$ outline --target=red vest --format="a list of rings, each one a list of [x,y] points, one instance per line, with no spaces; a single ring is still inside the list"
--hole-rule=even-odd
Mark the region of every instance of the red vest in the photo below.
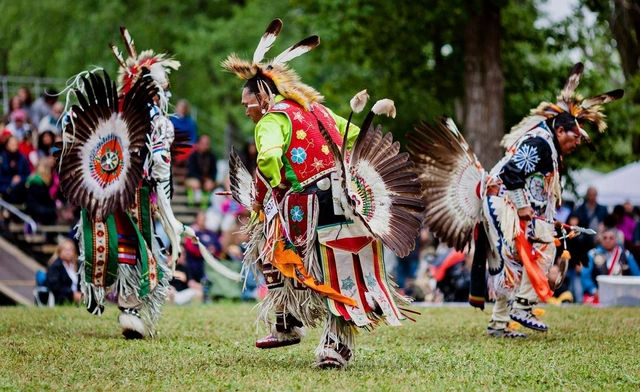
[[[333,118],[324,106],[319,104],[313,104],[310,111],[306,111],[296,102],[289,100],[283,100],[274,105],[269,112],[286,114],[291,123],[292,131],[289,143],[285,148],[282,158],[283,166],[281,170],[282,183],[294,192],[301,192],[309,185],[333,171],[334,161],[326,142],[320,132],[319,123],[321,123],[328,132],[333,140],[338,146],[342,146],[342,137]],[[265,186],[259,178],[257,184],[257,200],[263,201],[266,191]]]

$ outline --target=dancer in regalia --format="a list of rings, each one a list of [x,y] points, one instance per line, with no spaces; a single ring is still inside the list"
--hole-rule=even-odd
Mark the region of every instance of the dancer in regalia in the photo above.
[[[475,251],[470,292],[470,304],[482,308],[487,289],[486,268],[488,263],[488,293],[496,301],[487,331],[488,336],[503,337],[526,337],[507,326],[512,320],[534,330],[547,331],[547,326],[533,313],[533,308],[540,300],[545,301],[553,295],[552,290],[562,280],[549,283],[546,274],[556,260],[555,230],[554,225],[555,211],[561,200],[560,172],[563,157],[572,153],[583,140],[592,144],[582,124],[587,121],[594,122],[601,133],[606,127],[600,105],[623,97],[623,90],[617,90],[584,100],[574,93],[583,71],[583,65],[579,63],[574,66],[556,104],[543,102],[505,136],[501,144],[507,149],[505,155],[489,173],[485,172],[451,119],[445,118],[438,121],[439,130],[426,123],[416,126],[417,134],[409,135],[410,144],[409,149],[421,170],[428,210],[424,222],[436,236],[451,246],[461,250],[469,243],[476,227]],[[566,260],[561,258],[564,264],[561,269],[563,278],[566,271]]]
[[[121,66],[118,89],[105,72],[100,77],[97,71],[81,73],[72,85],[79,104],[72,106],[65,118],[62,146],[57,153],[61,189],[69,201],[81,207],[81,217],[77,229],[82,267],[80,271],[82,292],[89,312],[99,315],[103,312],[106,293],[114,286],[120,311],[118,319],[124,336],[129,339],[138,339],[154,335],[161,308],[166,299],[171,272],[171,265],[166,265],[164,251],[155,236],[154,218],[159,219],[170,239],[172,250],[171,260],[177,260],[181,234],[194,235],[187,228],[175,219],[169,203],[171,194],[171,152],[179,145],[166,113],[168,106],[168,75],[171,69],[177,69],[180,64],[164,54],[154,54],[150,49],[138,55],[133,42],[126,29],[121,28],[122,34],[129,56],[126,61],[112,44],[112,50]]]
[[[399,144],[393,143],[390,133],[383,137],[381,129],[369,130],[374,114],[395,115],[395,108],[390,100],[379,101],[368,115],[362,131],[321,104],[323,97],[316,90],[300,81],[298,75],[285,63],[319,45],[318,36],[306,38],[270,61],[263,62],[264,55],[274,42],[282,27],[281,20],[274,20],[267,29],[251,61],[244,61],[231,54],[222,66],[245,81],[241,99],[247,114],[256,125],[255,137],[258,153],[255,183],[233,151],[230,160],[232,194],[239,202],[255,212],[245,229],[251,238],[245,257],[245,267],[257,266],[264,274],[269,291],[259,308],[260,316],[272,330],[270,335],[257,341],[256,346],[262,348],[280,347],[300,342],[304,328],[324,323],[324,330],[317,351],[317,366],[322,368],[345,367],[354,353],[356,327],[371,329],[381,322],[398,326],[405,317],[398,305],[409,301],[397,294],[385,271],[382,244],[388,245],[399,255],[405,255],[414,247],[421,221],[422,203],[420,185],[407,154],[399,154]],[[357,113],[365,107],[368,96],[364,90],[352,100],[352,107]],[[275,324],[269,317],[275,311]]]

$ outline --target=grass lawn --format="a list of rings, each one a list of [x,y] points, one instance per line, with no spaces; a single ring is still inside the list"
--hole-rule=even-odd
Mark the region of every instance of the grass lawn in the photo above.
[[[178,308],[165,308],[158,337],[154,340],[124,341],[117,325],[117,309],[111,306],[102,317],[92,316],[83,309],[72,307],[52,309],[0,308],[0,390],[105,390],[110,391],[191,390],[254,391],[258,390],[369,391],[480,390],[640,390],[640,308],[592,308],[584,307],[548,308],[543,318],[552,328],[547,334],[531,332],[526,340],[490,340],[483,333],[490,316],[466,307],[419,308],[422,312],[417,322],[396,328],[382,327],[372,332],[359,334],[355,362],[346,370],[319,371],[312,366],[320,330],[311,331],[301,345],[262,351],[254,347],[254,340],[265,331],[255,332],[253,305],[226,303]]]

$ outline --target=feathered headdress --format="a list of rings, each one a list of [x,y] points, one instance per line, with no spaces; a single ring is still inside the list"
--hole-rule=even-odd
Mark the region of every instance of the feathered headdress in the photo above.
[[[311,104],[322,101],[323,97],[318,91],[302,82],[296,72],[287,66],[287,62],[311,50],[319,45],[320,39],[316,35],[308,37],[287,49],[268,63],[262,63],[266,52],[271,48],[282,28],[283,24],[280,19],[275,19],[269,24],[254,53],[252,61],[242,60],[235,53],[228,56],[221,65],[224,69],[237,75],[240,79],[249,80],[256,78],[267,78],[272,80],[281,95],[300,104],[305,110],[309,110]]]
[[[144,69],[147,69],[151,77],[162,90],[166,90],[169,86],[168,74],[173,70],[177,70],[180,66],[180,62],[176,61],[167,54],[155,54],[152,49],[143,51],[138,55],[133,40],[125,27],[121,27],[120,30],[129,57],[125,60],[121,53],[115,45],[110,44],[110,48],[120,65],[118,76],[118,85],[122,94],[126,94],[142,75]]]
[[[562,113],[569,113],[575,118],[581,135],[586,139],[587,143],[591,143],[588,133],[580,126],[580,122],[585,121],[589,121],[594,122],[597,126],[599,131],[603,132],[607,126],[604,120],[606,116],[602,112],[602,104],[614,101],[622,98],[625,90],[619,89],[590,98],[584,99],[580,94],[574,94],[585,66],[580,62],[574,65],[561,93],[557,98],[556,105],[548,102],[543,102],[536,108],[531,111],[529,116],[524,118],[521,122],[512,128],[510,132],[502,140],[501,145],[506,148],[510,147],[522,136],[541,122],[554,117]]]

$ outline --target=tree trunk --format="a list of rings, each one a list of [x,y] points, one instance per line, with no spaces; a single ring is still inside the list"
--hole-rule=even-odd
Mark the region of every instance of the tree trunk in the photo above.
[[[630,80],[639,70],[640,50],[637,37],[640,27],[640,13],[638,1],[616,0],[614,4],[613,12],[608,19],[609,24],[612,34],[616,41],[616,48],[620,54],[622,67],[626,80]]]
[[[500,8],[491,0],[483,0],[481,9],[474,9],[465,27],[465,69],[464,126],[469,144],[478,157],[485,168],[489,169],[502,157],[502,149],[498,144],[504,134],[503,109],[504,103],[504,78],[502,70],[500,51]]]

